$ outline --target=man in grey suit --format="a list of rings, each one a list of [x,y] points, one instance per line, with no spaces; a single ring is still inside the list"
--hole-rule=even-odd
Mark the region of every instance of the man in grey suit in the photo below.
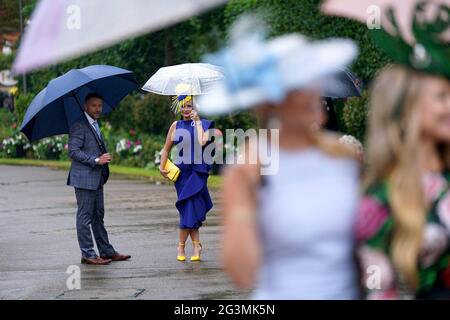
[[[107,182],[109,175],[109,169],[108,164],[111,160],[111,156],[107,151],[97,121],[102,113],[103,101],[99,95],[92,93],[86,96],[84,105],[85,115],[71,126],[69,136],[68,151],[72,162],[68,178],[67,184],[74,187],[78,207],[76,221],[78,241],[81,251],[81,263],[86,264],[104,265],[114,261],[121,261],[129,259],[129,255],[118,254],[109,242],[108,235],[104,225],[104,202],[103,185]],[[91,227],[100,256],[95,253],[91,231]]]

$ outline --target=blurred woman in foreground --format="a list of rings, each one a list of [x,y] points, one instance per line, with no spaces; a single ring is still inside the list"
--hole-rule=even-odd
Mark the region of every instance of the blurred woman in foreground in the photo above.
[[[222,236],[223,251],[222,255],[226,270],[236,284],[245,288],[254,287],[253,299],[353,299],[358,297],[357,279],[353,256],[353,241],[352,230],[358,197],[358,163],[351,155],[352,151],[338,141],[338,137],[319,130],[323,117],[318,80],[350,62],[356,54],[356,48],[351,41],[335,40],[312,43],[297,35],[287,35],[265,42],[251,32],[244,38],[235,37],[231,47],[210,58],[209,62],[223,66],[227,77],[227,85],[200,101],[200,112],[230,112],[235,110],[255,107],[260,117],[274,135],[279,131],[279,140],[268,146],[272,153],[279,151],[272,159],[279,157],[278,171],[268,175],[261,175],[262,164],[260,158],[253,164],[247,156],[245,163],[227,167],[224,174],[223,199],[224,230]],[[251,139],[245,146],[245,152],[257,151],[258,143]]]

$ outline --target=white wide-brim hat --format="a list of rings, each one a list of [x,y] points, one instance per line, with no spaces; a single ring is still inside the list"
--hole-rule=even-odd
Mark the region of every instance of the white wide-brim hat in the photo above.
[[[213,55],[209,55],[206,60],[224,68],[225,81],[218,84],[207,94],[199,97],[197,107],[200,113],[211,115],[218,114],[224,114],[257,106],[265,102],[281,102],[289,91],[314,87],[320,87],[321,80],[338,72],[351,63],[358,53],[357,47],[353,41],[346,39],[330,39],[318,41],[310,41],[298,34],[288,34],[266,41],[257,36],[242,38],[233,45]]]

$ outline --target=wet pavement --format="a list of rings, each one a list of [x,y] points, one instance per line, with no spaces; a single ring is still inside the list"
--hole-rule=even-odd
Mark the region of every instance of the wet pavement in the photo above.
[[[178,214],[175,207],[176,194],[173,185],[162,185],[140,180],[130,180],[114,175],[105,187],[105,222],[111,242],[119,252],[133,255],[130,261],[113,263],[107,266],[95,266],[81,265],[75,225],[76,202],[73,188],[66,186],[67,171],[36,167],[0,166],[0,299],[245,299],[249,294],[235,289],[221,268],[219,257],[219,247],[220,219],[216,211],[220,206],[220,200],[217,192],[211,192],[215,205],[201,231],[201,238],[204,248],[201,262],[177,262],[176,257]],[[66,282],[73,275],[65,272],[73,265],[81,270],[81,290],[70,290]],[[187,244],[187,259],[192,252],[190,240]]]

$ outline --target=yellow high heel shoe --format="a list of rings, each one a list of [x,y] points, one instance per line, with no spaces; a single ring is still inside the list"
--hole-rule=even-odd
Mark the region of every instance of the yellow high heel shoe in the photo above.
[[[177,255],[177,260],[180,261],[185,261],[186,259],[185,255]],[[185,243],[179,243],[178,246],[184,247],[185,245]]]
[[[201,261],[201,256],[200,256],[202,248],[202,246],[200,242],[196,241],[192,241],[194,245],[198,245],[200,246],[200,250],[198,255],[194,256],[191,256],[190,260],[193,261]]]

